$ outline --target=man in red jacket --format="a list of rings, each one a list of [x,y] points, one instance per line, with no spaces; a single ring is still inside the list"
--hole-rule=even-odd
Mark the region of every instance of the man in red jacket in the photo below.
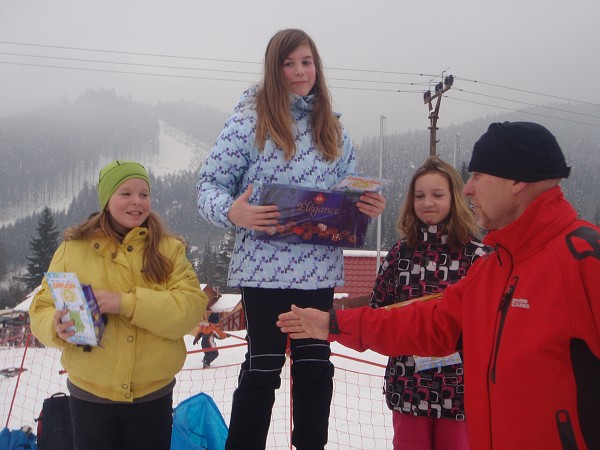
[[[390,310],[365,308],[324,312],[293,307],[291,312],[280,315],[278,325],[293,338],[310,337],[335,341],[360,351],[370,349],[389,356],[404,354],[447,355],[456,351],[461,342],[464,353],[465,401],[471,445],[474,450],[529,450],[600,449],[600,258],[600,228],[577,218],[577,213],[564,196],[558,182],[571,173],[556,139],[546,128],[531,122],[492,123],[488,130],[475,144],[469,167],[471,175],[464,189],[480,226],[489,231],[483,242],[495,251],[477,261],[463,280],[447,288],[441,300],[421,302]]]

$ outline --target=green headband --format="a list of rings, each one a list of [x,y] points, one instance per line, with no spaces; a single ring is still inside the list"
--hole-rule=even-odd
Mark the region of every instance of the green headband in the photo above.
[[[136,162],[130,161],[121,161],[117,160],[110,163],[100,170],[98,188],[98,197],[101,209],[104,210],[110,198],[117,188],[126,180],[134,178],[140,178],[146,181],[150,188],[150,183],[148,173],[142,165]]]

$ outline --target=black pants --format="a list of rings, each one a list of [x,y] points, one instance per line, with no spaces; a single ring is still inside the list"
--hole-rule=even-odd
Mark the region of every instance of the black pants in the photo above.
[[[203,361],[205,365],[209,365],[219,356],[219,352],[213,344],[211,335],[203,335],[201,339],[201,347],[204,349],[213,349],[204,353]]]
[[[275,398],[275,391],[281,384],[280,374],[285,361],[285,352],[287,344],[287,335],[281,332],[276,325],[278,314],[289,311],[292,303],[302,307],[314,307],[325,311],[331,309],[333,302],[333,289],[303,290],[242,288],[242,296],[246,317],[248,350],[239,375],[238,386],[233,395],[233,403],[226,449],[264,449],[271,419],[271,413]],[[292,392],[294,429],[292,435],[292,444],[299,449],[323,449],[327,442],[329,413],[333,389],[334,368],[330,361],[330,347],[328,342],[314,339],[290,340],[292,364]]]
[[[75,450],[169,450],[170,446],[172,427],[172,392],[164,397],[151,401],[131,404],[111,403],[97,403],[85,401],[70,397],[71,416],[73,428]]]

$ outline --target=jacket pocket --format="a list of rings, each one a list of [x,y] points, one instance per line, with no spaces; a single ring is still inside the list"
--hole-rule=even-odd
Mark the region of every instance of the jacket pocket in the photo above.
[[[558,410],[555,415],[558,431],[560,438],[563,450],[578,450],[577,444],[575,439],[572,425],[570,417],[569,412],[565,410]]]

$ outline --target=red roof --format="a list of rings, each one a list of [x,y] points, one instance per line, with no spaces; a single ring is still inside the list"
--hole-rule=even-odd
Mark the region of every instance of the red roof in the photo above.
[[[370,296],[371,294],[379,265],[377,261],[377,252],[365,250],[344,250],[344,264],[345,286],[340,286],[335,288],[335,293],[340,294],[344,293],[348,295],[348,299],[364,296]],[[379,252],[380,259],[386,256],[387,252]]]

